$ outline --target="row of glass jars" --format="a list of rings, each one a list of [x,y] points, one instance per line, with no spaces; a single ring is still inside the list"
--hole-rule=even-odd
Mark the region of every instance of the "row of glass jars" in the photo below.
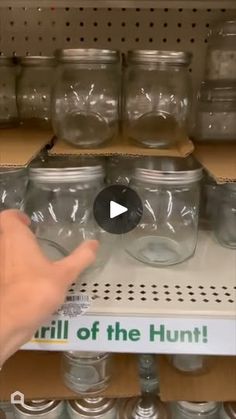
[[[84,275],[88,274],[95,269],[101,269],[108,261],[117,240],[116,236],[106,232],[96,223],[93,212],[93,202],[99,191],[105,187],[105,161],[93,158],[83,159],[72,158],[68,160],[63,158],[49,158],[44,163],[40,161],[31,165],[28,174],[23,170],[11,169],[0,169],[0,210],[8,208],[17,208],[24,209],[32,219],[32,228],[44,252],[52,259],[57,259],[66,255],[86,239],[99,239],[100,246],[96,263]],[[186,260],[194,254],[197,242],[200,197],[202,169],[193,158],[157,158],[125,159],[112,159],[108,161],[108,182],[120,182],[122,175],[132,188],[138,192],[143,204],[143,213],[141,221],[136,228],[122,237],[127,252],[136,259],[154,266],[172,265]],[[201,210],[202,218],[213,217],[216,237],[223,246],[236,248],[236,183],[229,183],[218,186],[210,182],[204,184],[202,202],[204,206]],[[27,189],[28,177],[30,181]]]
[[[79,147],[96,147],[104,144],[118,134],[119,128],[119,121],[122,121],[124,134],[146,147],[161,148],[169,148],[186,137],[191,100],[191,84],[188,69],[191,59],[191,54],[184,52],[148,50],[142,50],[131,51],[127,54],[124,65],[123,88],[121,89],[121,75],[122,65],[119,52],[111,50],[81,49],[57,50],[54,57],[33,57],[29,56],[19,59],[20,69],[17,80],[17,101],[20,120],[25,124],[34,126],[49,127],[51,118],[54,131],[58,138],[63,139]],[[0,74],[2,82],[0,91],[0,122],[2,126],[15,124],[17,120],[17,112],[15,100],[15,79],[16,71],[10,58],[0,57]]]
[[[30,419],[34,418],[49,419],[87,419],[91,418],[98,419],[172,419],[235,419],[236,415],[236,403],[232,402],[223,403],[219,403],[211,401],[205,402],[194,402],[182,401],[170,403],[164,403],[156,396],[147,394],[142,396],[123,400],[113,399],[108,399],[101,397],[72,400],[66,402],[58,400],[28,400],[22,407],[20,404],[12,406],[6,403],[0,403],[0,409],[1,418],[5,419],[12,418],[13,411],[15,419]]]
[[[195,135],[197,140],[220,141],[236,141],[236,20],[218,22],[209,32],[208,45],[206,57],[204,78],[198,96],[198,102],[197,115],[195,121]]]

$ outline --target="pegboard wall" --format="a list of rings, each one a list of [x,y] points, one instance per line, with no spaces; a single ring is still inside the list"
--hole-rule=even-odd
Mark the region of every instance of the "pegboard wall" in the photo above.
[[[195,8],[108,8],[86,8],[82,7],[74,8],[42,8],[12,7],[0,8],[0,51],[5,54],[23,55],[27,54],[38,55],[51,55],[56,48],[113,48],[125,51],[129,49],[157,49],[193,51],[193,62],[189,69],[196,84],[202,76],[207,40],[207,34],[214,21],[236,18],[236,3],[235,9]],[[207,0],[206,6],[211,3]]]

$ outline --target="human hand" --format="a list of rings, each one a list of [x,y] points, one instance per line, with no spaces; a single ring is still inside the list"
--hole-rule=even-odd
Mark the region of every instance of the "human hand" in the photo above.
[[[35,237],[29,228],[30,220],[25,214],[15,210],[8,210],[0,213],[0,367],[4,362],[10,356],[25,343],[30,340],[35,332],[42,323],[48,319],[63,302],[68,289],[73,282],[95,259],[98,246],[98,241],[86,241],[69,256],[59,261],[50,261],[42,252]]]

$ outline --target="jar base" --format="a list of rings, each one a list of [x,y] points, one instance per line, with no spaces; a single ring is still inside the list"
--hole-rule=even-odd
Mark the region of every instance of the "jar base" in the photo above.
[[[191,256],[184,256],[183,254],[184,252],[182,246],[174,240],[166,237],[156,236],[144,236],[146,237],[139,238],[133,241],[131,245],[126,249],[128,253],[136,259],[144,263],[155,266],[160,266],[173,265],[181,262]]]
[[[79,395],[84,396],[82,397],[94,396],[98,395],[108,388],[109,384],[109,380],[103,381],[97,384],[93,388],[93,385],[88,385],[76,383],[69,374],[64,374],[64,384],[70,389]]]

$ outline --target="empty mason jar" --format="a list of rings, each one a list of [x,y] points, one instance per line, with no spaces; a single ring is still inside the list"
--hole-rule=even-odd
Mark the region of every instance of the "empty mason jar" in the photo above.
[[[107,50],[87,49],[70,49],[57,51],[58,67],[53,97],[52,111],[54,131],[58,138],[63,139],[78,147],[85,148],[100,146],[117,134],[119,113],[120,79],[120,60],[118,51]]]
[[[161,402],[159,398],[153,395],[143,395],[142,397],[132,398],[125,400],[120,406],[118,417],[118,419],[146,419],[144,418],[153,419],[168,419],[169,415],[167,405]]]
[[[222,404],[220,412],[220,419],[236,419],[236,402],[226,402]]]
[[[209,370],[212,360],[209,356],[198,355],[190,354],[178,354],[174,355],[169,355],[168,357],[172,365],[179,371],[183,373],[190,374],[201,374],[206,372]]]
[[[16,67],[14,64],[12,57],[0,56],[0,127],[4,128],[7,127],[11,127],[17,125],[18,121],[18,115],[16,101]]]
[[[77,400],[67,401],[67,409],[70,419],[93,419],[91,418],[98,419],[117,419],[117,403],[116,399],[108,399],[100,397],[88,398]]]
[[[25,401],[23,405],[21,404],[15,404],[14,407],[15,419],[31,419],[35,418],[48,419],[65,419],[65,405],[63,401],[55,400],[32,400],[30,401]]]
[[[236,182],[234,183],[228,183],[221,185],[217,185],[215,191],[215,198],[214,203],[215,209],[213,215],[213,224],[215,235],[220,244],[223,246],[234,249],[236,248]]]
[[[179,263],[189,258],[194,254],[197,242],[198,221],[200,188],[200,181],[202,174],[202,169],[193,158],[170,158],[158,157],[150,161],[150,169],[137,168],[133,177],[130,185],[138,194],[142,200],[143,204],[143,213],[142,218],[138,226],[125,236],[126,249],[129,254],[140,261],[155,266],[170,265]]]
[[[27,186],[28,181],[27,170],[24,168],[0,168],[0,211],[8,209],[17,209],[24,210],[24,202]]]
[[[175,145],[186,137],[191,97],[191,84],[188,69],[191,59],[191,53],[179,52],[147,50],[136,50],[128,52],[127,61],[127,66],[124,79],[124,116],[125,132],[130,138],[147,147],[158,148],[169,148]]]
[[[111,376],[111,363],[112,357],[109,353],[83,352],[71,352],[73,351],[63,353],[63,376],[65,384],[68,387],[78,394],[86,396],[92,396],[98,394],[108,387]]]
[[[219,412],[220,404],[216,402],[212,401],[204,402],[196,402],[180,401],[178,402],[172,403],[172,419],[202,419],[200,418],[209,419],[219,419]]]
[[[41,56],[25,56],[20,59],[21,69],[18,79],[17,88],[17,101],[20,121],[25,125],[34,127],[47,128],[51,128],[51,96],[52,86],[55,75],[55,60],[53,57]]]
[[[215,82],[211,82],[203,82],[198,97],[198,103],[196,121],[196,129],[195,136],[196,140],[222,141],[220,140],[229,141],[235,141],[236,135],[236,83],[226,84],[223,85]],[[235,80],[236,78],[236,72],[235,74]]]
[[[59,259],[71,252],[80,244],[85,240],[92,239],[99,240],[100,244],[97,258],[94,264],[83,273],[84,278],[95,273],[103,268],[107,262],[112,250],[113,236],[101,229],[97,224],[94,218],[93,211],[93,202],[96,195],[102,188],[104,184],[104,172],[102,166],[84,166],[86,160],[71,159],[68,163],[62,159],[53,159],[49,162],[44,164],[52,167],[30,167],[29,172],[29,186],[26,198],[26,211],[31,218],[31,226],[43,250],[50,259]],[[64,167],[67,163],[70,167]]]
[[[206,57],[206,78],[209,80],[222,80],[231,79],[231,80],[236,78],[236,20],[231,20],[218,23],[210,30],[209,35],[208,45]]]

